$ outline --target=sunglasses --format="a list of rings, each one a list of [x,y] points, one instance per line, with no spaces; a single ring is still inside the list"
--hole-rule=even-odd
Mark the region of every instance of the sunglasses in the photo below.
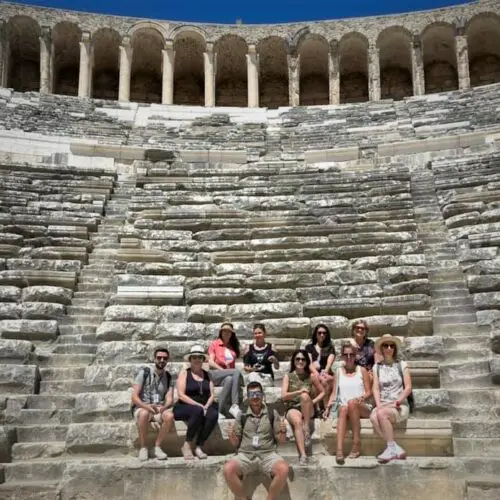
[[[393,344],[388,343],[384,343],[383,345],[382,343],[382,348],[389,349],[387,348],[394,349],[395,349],[395,345]]]
[[[168,356],[158,356],[157,355],[156,360],[161,361],[166,361],[168,360]]]
[[[202,355],[192,355],[191,354],[190,359],[197,360],[203,360],[204,358],[204,356]]]
[[[355,330],[365,331],[366,329],[366,327],[362,326],[357,326],[356,325]]]
[[[262,398],[264,395],[265,394],[261,391],[249,391],[248,390],[247,395],[249,399],[256,398]]]
[[[320,335],[325,335],[328,333],[325,331],[318,331],[317,334]]]
[[[355,358],[355,354],[353,353],[344,353],[343,356],[349,359],[350,358]]]
[[[297,362],[305,362],[306,360],[306,358],[304,357],[296,357],[295,360]]]

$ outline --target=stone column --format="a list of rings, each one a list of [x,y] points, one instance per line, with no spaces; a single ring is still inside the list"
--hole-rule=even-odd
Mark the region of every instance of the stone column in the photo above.
[[[289,85],[289,106],[295,107],[300,105],[300,55],[295,51],[288,54],[288,63]]]
[[[92,57],[91,36],[90,32],[83,31],[80,43],[80,61],[79,74],[78,97],[86,98],[90,97],[91,88],[90,87],[91,69]]]
[[[10,53],[8,34],[6,23],[3,20],[0,24],[0,87],[6,87],[8,83],[9,57]]]
[[[425,76],[424,69],[423,52],[422,43],[419,37],[414,37],[412,45],[412,68],[413,90],[413,94],[416,96],[425,95]]]
[[[456,52],[457,66],[459,89],[466,89],[470,88],[469,56],[468,51],[468,41],[465,32],[464,22],[459,24],[455,24],[455,48]]]
[[[53,81],[54,77],[53,72],[53,47],[50,28],[42,25],[40,39],[40,93],[49,93],[53,91]]]
[[[251,44],[248,48],[248,52],[246,56],[247,60],[248,100],[248,107],[254,108],[255,107],[259,107],[259,65],[258,56],[255,45]]]
[[[330,45],[330,48],[328,56],[329,82],[329,104],[336,105],[340,103],[340,57],[338,43],[333,41]]]
[[[370,45],[368,52],[369,76],[369,97],[370,101],[376,101],[381,99],[381,83],[380,70],[379,49],[374,45]]]
[[[215,72],[216,56],[213,50],[213,43],[206,43],[206,51],[204,52],[204,56],[205,92],[205,107],[215,107]]]
[[[173,105],[174,83],[175,54],[173,43],[174,42],[170,40],[165,43],[165,47],[162,51],[162,104]]]
[[[132,49],[130,37],[125,36],[120,47],[120,63],[119,86],[119,101],[130,101],[131,72],[132,66],[133,49]]]

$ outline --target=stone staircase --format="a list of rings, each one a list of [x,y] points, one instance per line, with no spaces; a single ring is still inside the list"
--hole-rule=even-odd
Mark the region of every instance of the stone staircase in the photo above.
[[[491,475],[490,471],[500,472],[500,426],[498,426],[500,390],[493,388],[489,363],[490,353],[490,340],[488,332],[481,331],[477,325],[476,310],[463,273],[458,261],[456,244],[448,235],[437,199],[433,173],[429,170],[422,168],[412,173],[412,197],[414,201],[419,235],[424,244],[425,254],[429,269],[433,302],[433,315],[434,333],[444,337],[445,357],[440,364],[442,386],[448,389],[451,398],[454,454],[462,459],[469,474],[466,487],[472,489],[470,498],[494,498],[495,493],[500,491],[500,479]]]

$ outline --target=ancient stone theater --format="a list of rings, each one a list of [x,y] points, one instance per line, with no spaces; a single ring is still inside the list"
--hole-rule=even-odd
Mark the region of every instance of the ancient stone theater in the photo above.
[[[448,8],[390,16],[270,25],[193,24],[72,12],[3,2],[0,6],[0,492],[1,500],[191,499],[230,500],[222,468],[234,450],[229,438],[232,418],[219,419],[204,448],[209,458],[186,461],[181,452],[187,425],[178,420],[160,445],[169,458],[140,461],[138,430],[131,413],[131,387],[140,369],[152,362],[156,346],[168,346],[170,355],[167,366],[174,380],[185,366],[184,356],[196,343],[204,349],[217,338],[222,321],[231,321],[242,348],[254,343],[253,323],[263,323],[280,363],[273,382],[264,390],[267,404],[283,415],[282,380],[288,377],[292,352],[310,343],[314,328],[321,323],[329,329],[340,367],[340,345],[350,341],[354,322],[365,319],[373,341],[388,333],[397,338],[411,375],[415,407],[408,420],[395,425],[395,438],[408,458],[381,465],[376,457],[384,445],[367,418],[361,420],[361,456],[336,463],[337,429],[332,419],[314,418],[307,461],[299,460],[291,427],[279,451],[292,470],[280,499],[357,500],[498,500],[500,496],[500,1],[480,0]],[[244,479],[249,498],[266,499],[267,479],[253,474]],[[345,442],[348,451],[353,437],[348,426]],[[152,451],[155,431],[148,435]]]

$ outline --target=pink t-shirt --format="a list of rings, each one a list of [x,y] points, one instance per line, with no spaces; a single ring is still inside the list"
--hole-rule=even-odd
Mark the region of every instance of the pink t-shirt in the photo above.
[[[215,361],[220,367],[227,369],[231,369],[235,368],[235,362],[237,357],[235,351],[225,345],[221,339],[217,339],[210,344],[208,351],[209,355],[214,355]]]

